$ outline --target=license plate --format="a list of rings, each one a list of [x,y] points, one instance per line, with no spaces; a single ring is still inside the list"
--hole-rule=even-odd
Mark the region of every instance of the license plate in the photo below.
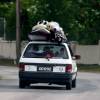
[[[38,71],[50,72],[52,71],[52,67],[38,67],[37,70]]]
[[[37,66],[31,65],[25,65],[25,71],[37,71]]]
[[[61,66],[54,66],[53,68],[53,72],[65,72],[65,67]]]

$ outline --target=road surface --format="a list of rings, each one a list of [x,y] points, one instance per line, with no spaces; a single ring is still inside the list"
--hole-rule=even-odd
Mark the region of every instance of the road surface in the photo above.
[[[42,84],[34,84],[29,87],[25,89],[19,89],[18,86],[18,69],[14,67],[12,67],[0,66],[0,79],[1,77],[0,84],[0,100],[1,100],[2,97],[2,100],[100,100],[100,74],[88,73],[78,72],[77,83],[77,88],[75,88],[71,90],[67,90],[66,91],[65,86],[54,85]]]

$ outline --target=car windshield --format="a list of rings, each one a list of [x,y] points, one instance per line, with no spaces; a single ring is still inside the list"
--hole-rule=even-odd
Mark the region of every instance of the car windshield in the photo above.
[[[23,57],[26,58],[44,58],[49,57],[47,58],[52,58],[59,59],[57,58],[64,59],[68,59],[68,56],[67,51],[64,45],[60,44],[62,45],[52,44],[32,44],[28,45],[28,46],[25,51]]]

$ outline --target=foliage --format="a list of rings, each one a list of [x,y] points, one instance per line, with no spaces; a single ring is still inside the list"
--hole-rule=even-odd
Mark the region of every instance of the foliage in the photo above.
[[[82,44],[96,44],[100,38],[100,27],[99,29],[100,23],[100,0],[20,0],[21,8],[20,7],[21,11],[20,13],[21,15],[21,38],[25,40],[26,38],[27,40],[27,33],[31,31],[32,26],[36,24],[37,21],[45,19],[45,20],[52,21],[56,21],[60,23],[61,27],[63,27],[64,31],[70,34],[69,35],[70,40],[75,40]],[[7,39],[15,39],[15,18],[15,2],[6,2],[9,1],[16,1],[14,0],[4,0],[6,1],[2,0],[3,2],[0,3],[0,17],[6,17],[7,21]]]
[[[0,17],[7,19],[6,20],[6,39],[9,40],[14,40],[15,38],[15,25],[16,21],[15,16],[16,16],[15,13],[15,3],[11,2],[10,3],[6,2],[8,3],[0,3]]]
[[[14,2],[16,0],[0,0],[1,3],[10,2]]]
[[[85,44],[96,44],[100,38],[100,27],[99,29],[100,21],[100,1],[98,0],[99,1],[95,0],[76,0],[78,1],[73,1],[73,6],[74,8],[72,10],[76,8],[76,10],[74,10],[74,20],[75,18],[74,23],[72,27],[72,30],[71,30],[74,35],[77,35],[75,36],[78,41],[80,41],[80,43]]]

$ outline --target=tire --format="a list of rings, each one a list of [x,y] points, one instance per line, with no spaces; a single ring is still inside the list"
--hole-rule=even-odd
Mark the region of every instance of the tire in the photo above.
[[[76,77],[72,82],[72,88],[76,88]]]
[[[19,88],[25,88],[26,84],[25,81],[24,81],[20,79],[19,80]]]
[[[30,83],[28,82],[26,82],[26,86],[29,87],[30,85]]]
[[[72,81],[68,81],[70,82],[66,83],[66,90],[71,90],[72,88]]]

